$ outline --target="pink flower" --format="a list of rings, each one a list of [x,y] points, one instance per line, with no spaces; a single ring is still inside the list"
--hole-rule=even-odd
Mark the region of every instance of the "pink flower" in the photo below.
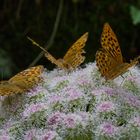
[[[68,128],[76,128],[76,127],[80,125],[78,124],[82,124],[82,119],[79,115],[73,114],[67,114],[64,119],[64,125]]]
[[[66,114],[58,112],[57,112],[53,114],[48,118],[48,124],[54,126],[61,126],[62,127],[63,126],[67,128],[75,128],[77,125],[82,124],[82,120],[81,116],[74,114],[71,113],[66,115]]]
[[[97,96],[104,94],[106,94],[112,96],[116,95],[117,94],[117,90],[109,87],[103,87],[99,89],[95,89],[92,91],[92,95]]]
[[[35,137],[37,133],[35,132],[38,132],[34,129],[30,130],[25,133],[24,139],[27,140],[34,140],[32,139],[37,138]]]
[[[49,132],[44,132],[46,133],[42,135],[40,139],[41,140],[53,140],[59,135],[54,131],[47,131]]]
[[[140,99],[136,96],[128,94],[123,97],[124,98],[124,102],[125,101],[132,106],[135,107],[139,108],[140,106]]]
[[[38,86],[30,90],[30,92],[28,92],[27,96],[30,97],[37,95],[40,93],[48,94],[48,91],[42,87],[40,86]]]
[[[94,89],[92,92],[93,97],[94,96],[98,96],[102,95],[105,91],[102,89]]]
[[[46,109],[48,105],[45,103],[40,103],[36,104],[31,104],[28,108],[27,106],[25,111],[24,109],[23,116],[24,117],[28,117],[32,114],[38,111],[41,111],[42,109]]]
[[[90,114],[87,112],[83,112],[81,111],[77,113],[82,119],[82,121],[88,121],[90,117]]]
[[[105,122],[99,126],[99,131],[104,135],[112,136],[116,134],[118,132],[118,128],[111,124],[112,123]]]
[[[74,128],[76,123],[74,119],[69,117],[65,120],[66,127],[69,128]]]
[[[97,112],[108,112],[116,110],[115,109],[115,105],[110,101],[105,101],[103,102],[98,105],[97,104],[96,110],[97,108]]]
[[[55,113],[49,116],[47,122],[48,120],[48,125],[55,125],[56,126],[63,122],[64,119],[63,119],[65,115],[64,113],[59,112],[55,112]]]
[[[50,83],[50,89],[51,87],[53,90],[54,87],[57,88],[55,87],[62,83],[66,83],[64,82],[68,81],[68,76],[58,76],[54,78],[53,78]]]
[[[81,118],[82,119],[81,122],[83,127],[85,127],[91,124],[91,122],[93,118],[91,114],[87,112],[84,112],[80,111],[82,112],[77,112],[77,113]]]
[[[81,91],[75,88],[71,88],[73,87],[69,88],[68,88],[66,92],[66,97],[67,95],[66,99],[69,101],[75,100],[83,97],[84,95]]]
[[[76,78],[78,79],[75,79],[78,84],[82,86],[86,85],[84,86],[86,86],[90,84],[91,82],[91,78],[89,78],[87,74],[83,73],[82,73]]]
[[[62,91],[64,99],[66,100],[64,101],[71,101],[76,100],[80,98],[80,99],[84,97],[82,96],[85,96],[82,91],[81,91],[75,86],[70,86],[72,85],[65,87]]]
[[[135,76],[131,77],[126,78],[131,82],[136,83],[134,84],[140,85],[140,77],[138,75],[137,77]]]
[[[127,80],[131,82],[135,82],[136,77],[135,76],[131,77],[133,76],[129,77],[127,77]]]
[[[50,97],[48,97],[48,104],[51,104],[60,102],[64,100],[62,96],[58,95],[54,95]]]
[[[108,87],[104,87],[103,89],[105,92],[106,93],[111,96],[116,95],[117,94],[117,90],[114,88],[115,89]]]
[[[9,140],[12,139],[8,136],[3,136],[5,135],[1,136],[0,135],[0,140]]]

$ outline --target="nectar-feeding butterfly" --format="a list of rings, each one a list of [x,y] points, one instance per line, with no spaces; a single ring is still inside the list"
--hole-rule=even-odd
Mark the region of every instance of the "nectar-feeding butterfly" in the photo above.
[[[20,72],[8,80],[6,81],[7,80],[3,81],[0,81],[0,96],[8,95],[12,95],[20,93],[23,93],[28,90],[32,88],[37,84],[42,81],[41,75],[44,69],[45,68],[41,65],[33,67],[32,67]]]
[[[104,76],[106,80],[112,80],[119,76],[120,75],[126,72],[128,69],[129,68],[137,64],[140,57],[140,56],[131,61],[129,62],[131,63],[127,63],[123,61],[123,57],[121,51],[117,38],[115,34],[108,23],[105,23],[103,29],[103,31],[101,37],[101,44],[102,48],[96,52],[96,57],[95,55],[96,61],[97,67],[98,67],[100,72],[102,76]]]
[[[46,50],[33,40],[32,39],[28,37],[29,40],[35,45],[41,48],[45,53],[45,57],[60,68],[67,70],[71,70],[76,68],[77,67],[82,63],[84,62],[85,58],[86,57],[81,54],[85,53],[84,49],[83,49],[88,38],[88,32],[87,32],[81,36],[69,49],[66,53],[64,57],[61,59],[56,59]]]

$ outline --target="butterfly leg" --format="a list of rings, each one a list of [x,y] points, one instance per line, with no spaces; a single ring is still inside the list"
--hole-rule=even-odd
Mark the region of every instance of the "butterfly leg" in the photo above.
[[[125,79],[123,76],[123,79],[120,85],[121,87],[123,83],[124,83]]]
[[[126,78],[122,75],[120,76],[124,79]]]

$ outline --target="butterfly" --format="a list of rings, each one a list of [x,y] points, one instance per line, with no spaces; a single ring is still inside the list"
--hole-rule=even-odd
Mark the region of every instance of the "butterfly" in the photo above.
[[[32,88],[37,84],[42,81],[41,75],[44,69],[45,68],[41,65],[33,67],[32,67],[20,72],[8,80],[6,81],[7,80],[3,81],[0,81],[0,94],[1,96],[8,95],[12,95],[20,93],[23,93],[28,90]]]
[[[62,69],[69,70],[75,69],[77,67],[82,63],[84,62],[85,58],[85,56],[81,55],[86,52],[83,49],[88,38],[88,32],[87,32],[84,34],[71,46],[62,59],[55,59],[47,50],[42,47],[37,43],[29,37],[27,37],[33,44],[41,48],[45,53],[45,57],[60,68]]]
[[[115,34],[108,23],[105,23],[103,29],[103,31],[101,35],[101,44],[102,48],[96,52],[96,57],[95,55],[96,60],[96,64],[99,69],[100,72],[102,76],[104,76],[106,80],[112,80],[119,76],[120,75],[126,72],[128,69],[129,68],[137,64],[140,57],[140,56],[136,58],[135,59],[130,61],[130,63],[127,63],[123,61],[123,57],[121,51],[117,38]]]

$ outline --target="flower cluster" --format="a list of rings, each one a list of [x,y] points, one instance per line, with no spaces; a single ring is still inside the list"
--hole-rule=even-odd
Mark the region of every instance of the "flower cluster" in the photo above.
[[[100,74],[97,67],[96,67],[95,63],[89,63],[83,68],[78,68],[74,71],[68,72],[59,69],[55,69],[52,71],[47,71],[43,73],[44,82],[35,87],[35,88],[24,94],[5,97],[0,97],[1,108],[0,111],[0,140],[48,140],[79,139],[97,139],[102,140],[111,139],[115,140],[122,139],[120,140],[131,139],[140,139],[140,71],[137,67],[132,68],[127,72],[123,76],[123,78],[120,76],[113,80],[106,81]]]

